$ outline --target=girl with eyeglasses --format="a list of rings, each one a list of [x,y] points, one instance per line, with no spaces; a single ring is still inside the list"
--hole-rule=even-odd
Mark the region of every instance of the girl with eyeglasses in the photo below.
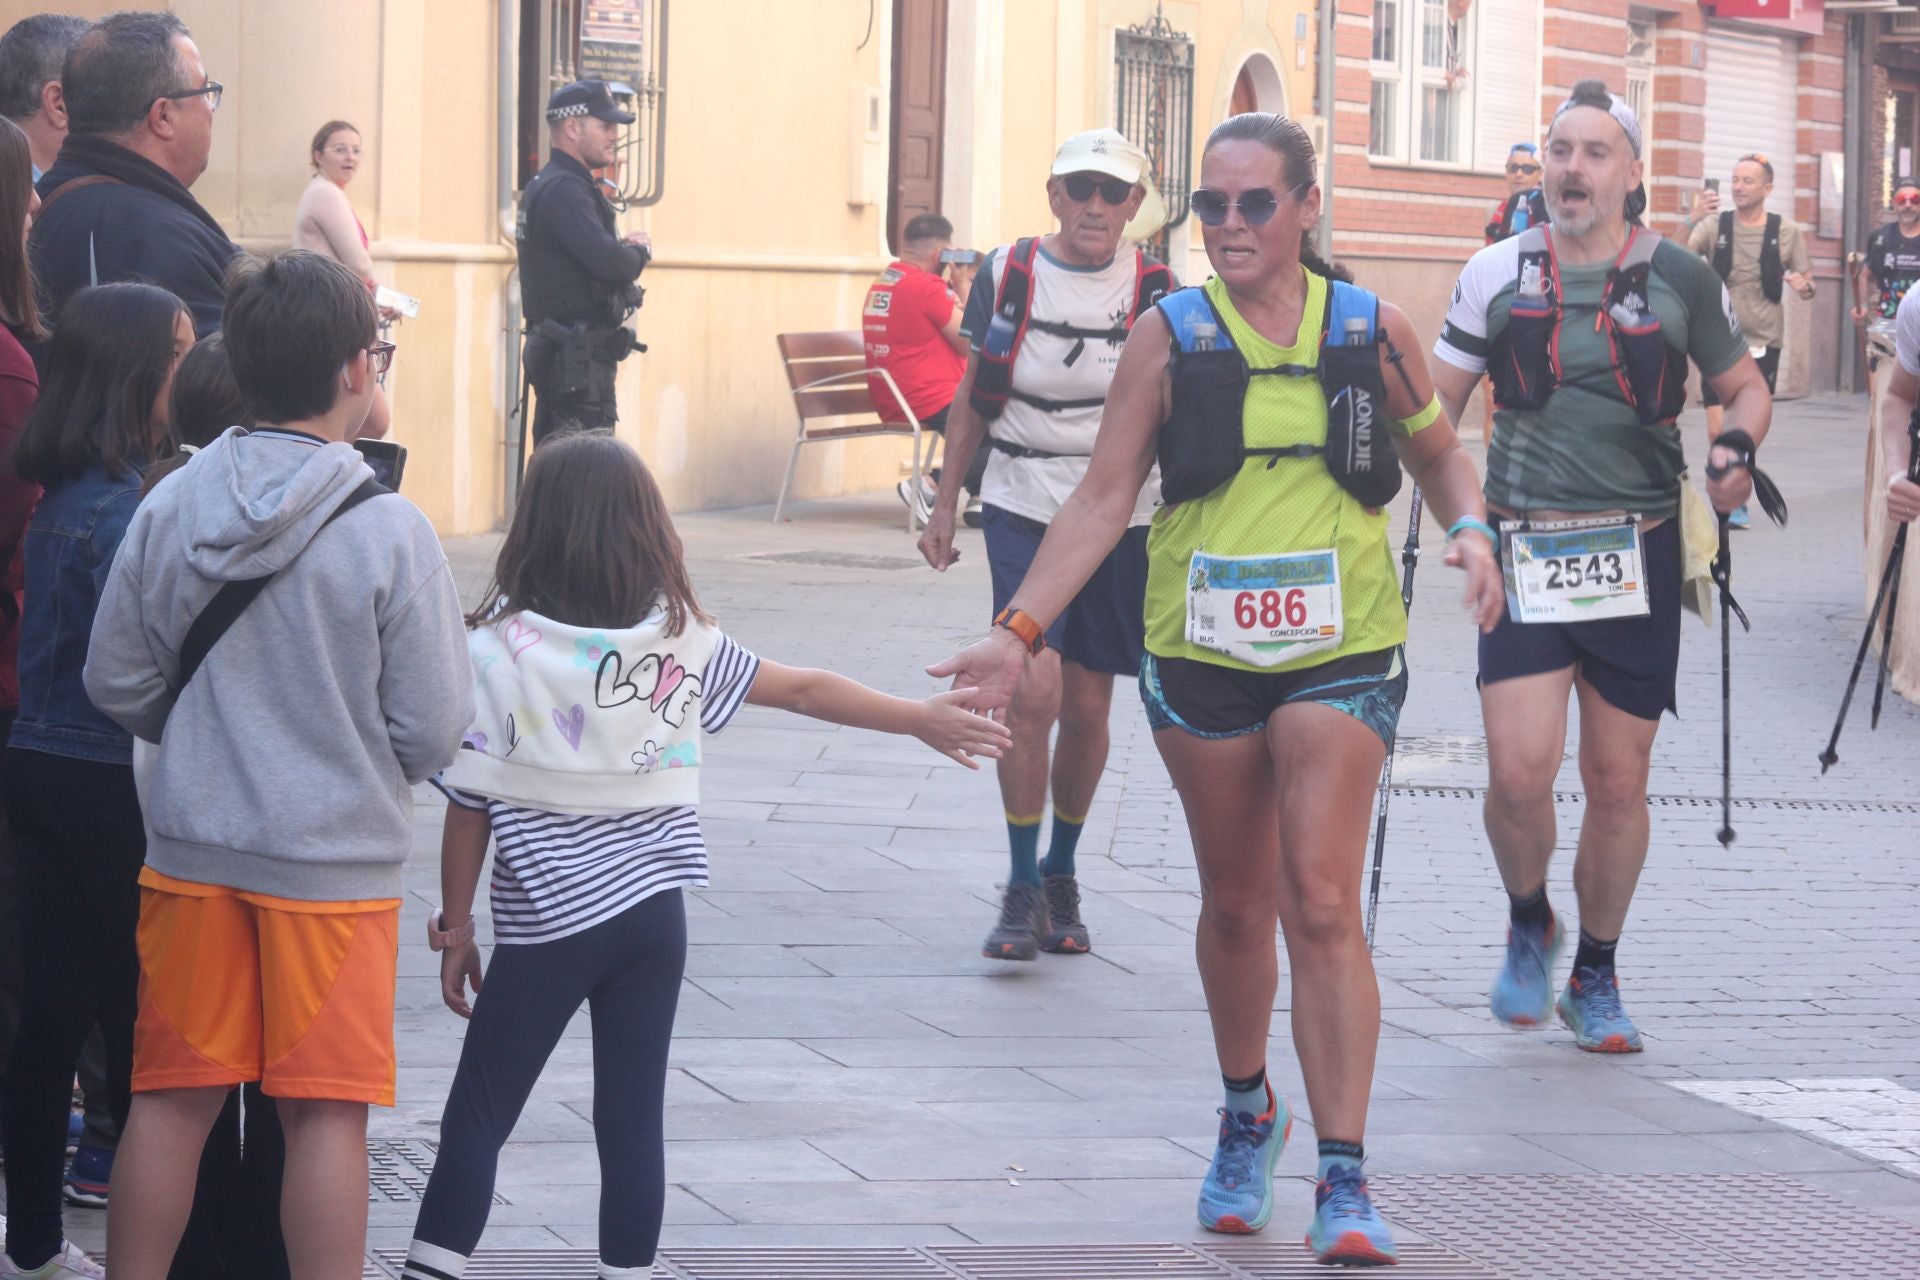
[[[1381,1010],[1359,902],[1372,798],[1408,683],[1402,651],[1407,626],[1387,539],[1387,513],[1356,498],[1330,468],[1330,401],[1317,373],[1348,332],[1325,333],[1332,281],[1305,243],[1321,212],[1314,147],[1299,123],[1269,113],[1231,117],[1209,136],[1191,206],[1216,275],[1203,289],[1172,294],[1137,322],[1119,364],[1088,473],[1061,510],[1010,609],[1045,627],[1113,545],[1157,456],[1168,497],[1151,524],[1142,692],[1158,748],[1185,807],[1202,892],[1196,949],[1225,1090],[1217,1148],[1199,1196],[1199,1223],[1212,1231],[1258,1232],[1273,1212],[1273,1173],[1292,1115],[1268,1078],[1267,1044],[1277,984],[1276,922],[1288,946],[1293,1037],[1319,1143],[1319,1179],[1309,1244],[1322,1262],[1371,1266],[1397,1260],[1393,1235],[1371,1203],[1362,1171],[1367,1110]],[[1467,571],[1466,603],[1485,628],[1504,606],[1477,476],[1436,401],[1416,335],[1398,308],[1378,302],[1375,354],[1338,365],[1376,373],[1383,404],[1340,402],[1347,432],[1366,411],[1387,428],[1438,518],[1453,527],[1445,561]],[[931,671],[977,687],[983,705],[1003,703],[1025,663],[1025,646],[1009,627],[1001,627]],[[1201,454],[1211,455],[1214,484],[1176,485]],[[1384,450],[1379,431],[1350,437],[1361,449]]]

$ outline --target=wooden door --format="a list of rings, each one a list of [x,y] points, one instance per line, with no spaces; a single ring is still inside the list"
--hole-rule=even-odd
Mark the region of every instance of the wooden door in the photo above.
[[[894,0],[893,96],[888,211],[888,244],[897,251],[905,223],[917,214],[940,211],[947,11],[947,0]]]

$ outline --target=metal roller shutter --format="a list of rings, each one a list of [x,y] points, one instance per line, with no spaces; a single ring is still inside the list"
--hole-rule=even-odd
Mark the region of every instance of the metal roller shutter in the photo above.
[[[1793,217],[1797,148],[1797,42],[1791,39],[1711,26],[1707,33],[1705,136],[1702,152],[1705,176],[1718,177],[1724,194],[1735,161],[1742,155],[1755,152],[1767,155],[1775,170],[1773,194],[1767,203],[1770,211]]]
[[[1476,95],[1476,169],[1499,171],[1516,141],[1541,141],[1539,70],[1539,40],[1540,7],[1537,0],[1480,0],[1477,6],[1478,61],[1471,67]]]

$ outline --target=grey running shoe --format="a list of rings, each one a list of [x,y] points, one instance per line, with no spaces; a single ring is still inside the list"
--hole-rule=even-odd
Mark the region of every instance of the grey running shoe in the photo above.
[[[983,945],[982,953],[986,958],[1030,962],[1036,958],[1042,936],[1048,925],[1047,901],[1040,886],[1015,883],[1006,886],[999,920]]]
[[[1083,954],[1090,951],[1089,934],[1080,917],[1080,896],[1076,880],[1073,876],[1049,875],[1045,877],[1044,891],[1048,915],[1048,927],[1040,946],[1046,952],[1058,954]]]

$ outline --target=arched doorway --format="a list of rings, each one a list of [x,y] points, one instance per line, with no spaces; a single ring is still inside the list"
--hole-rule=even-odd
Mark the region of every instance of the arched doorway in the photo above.
[[[1264,111],[1287,114],[1288,106],[1284,83],[1274,62],[1265,53],[1253,52],[1243,63],[1234,79],[1226,114],[1231,115],[1252,111]]]

